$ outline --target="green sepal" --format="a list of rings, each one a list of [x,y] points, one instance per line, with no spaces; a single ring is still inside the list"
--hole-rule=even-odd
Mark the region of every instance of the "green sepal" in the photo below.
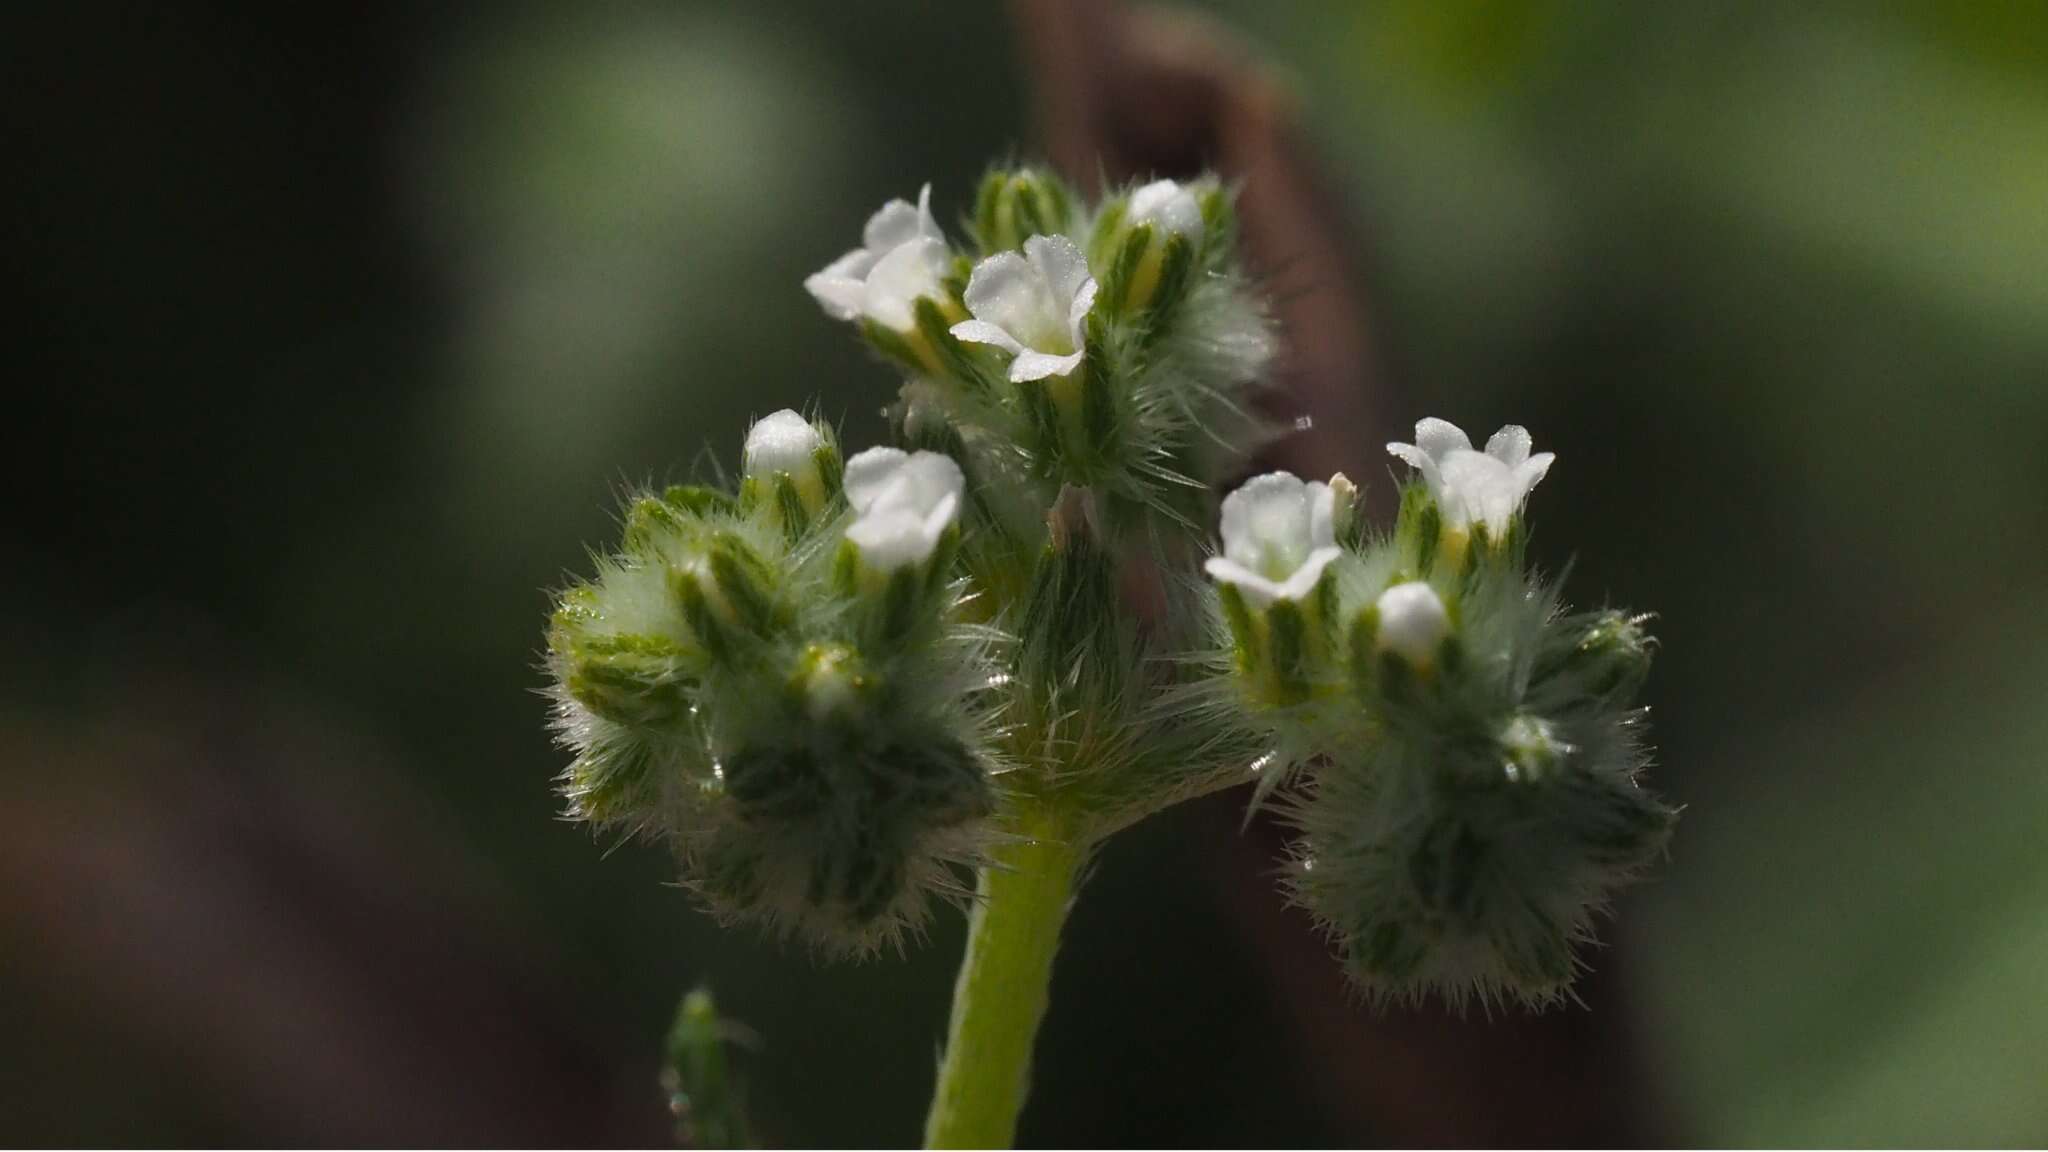
[[[1126,232],[1115,248],[1115,254],[1109,273],[1102,286],[1102,307],[1112,316],[1123,317],[1143,308],[1150,298],[1149,290],[1141,301],[1130,298],[1144,262],[1152,245],[1154,231],[1150,223],[1142,223]]]
[[[1116,401],[1111,385],[1113,381],[1111,361],[1106,348],[1107,339],[1106,322],[1098,315],[1091,315],[1086,322],[1084,360],[1077,370],[1080,374],[1081,425],[1085,447],[1085,459],[1092,465],[1117,458],[1121,430]]]
[[[834,498],[842,494],[844,477],[844,459],[835,434],[826,437],[826,441],[813,451],[812,456],[823,489],[825,506],[829,506]]]
[[[629,554],[651,558],[659,554],[658,543],[665,539],[678,544],[688,541],[696,529],[695,516],[665,498],[643,496],[632,501],[627,510],[622,535],[622,550]]]
[[[768,637],[788,624],[790,610],[775,591],[777,573],[743,540],[731,532],[721,532],[712,538],[707,557],[710,570],[740,626],[758,637]]]
[[[702,517],[735,511],[737,506],[733,496],[719,489],[698,485],[672,485],[665,489],[662,495],[664,501],[674,507],[697,517]]]
[[[862,318],[857,325],[864,339],[878,352],[909,374],[919,377],[931,376],[940,370],[941,365],[934,358],[921,351],[916,334],[901,332],[868,318]]]
[[[1018,248],[1033,235],[1063,235],[1070,226],[1072,197],[1064,182],[1051,173],[1035,167],[1016,170],[993,170],[984,177],[977,194],[971,231],[984,256]]]
[[[919,337],[930,348],[943,376],[976,392],[986,392],[990,383],[987,370],[975,353],[951,335],[951,324],[936,302],[929,298],[918,298],[913,311]]]
[[[667,726],[687,716],[690,654],[666,637],[626,634],[591,638],[573,644],[563,684],[569,695],[598,716],[628,726]]]
[[[1434,566],[1443,529],[1441,510],[1425,484],[1411,482],[1403,487],[1395,532],[1396,542],[1405,567],[1411,570],[1419,577],[1426,577]]]
[[[1308,695],[1307,673],[1312,660],[1310,624],[1301,604],[1281,598],[1270,603],[1264,610],[1267,653],[1265,668],[1269,689],[1274,702],[1283,704],[1297,702]]]
[[[1118,238],[1128,214],[1128,200],[1122,196],[1105,204],[1098,216],[1088,244],[1087,255],[1091,267],[1097,271],[1098,279],[1106,281],[1118,252]]]
[[[1380,654],[1377,649],[1380,614],[1376,604],[1368,604],[1355,617],[1348,631],[1348,665],[1354,690],[1362,697],[1369,698],[1375,693],[1379,680]]]
[[[858,596],[860,591],[859,580],[860,567],[859,548],[850,540],[842,538],[833,556],[832,573],[832,587],[841,598],[850,600]]]
[[[701,572],[696,566],[671,566],[666,573],[667,583],[671,594],[679,604],[692,634],[704,648],[712,660],[722,662],[730,660],[734,654],[733,637],[728,623],[713,604],[703,585]]]
[[[1259,666],[1263,647],[1249,608],[1240,590],[1233,584],[1219,583],[1217,590],[1219,600],[1232,640],[1236,666],[1242,675],[1252,675]]]
[[[1171,330],[1174,318],[1191,285],[1195,264],[1195,247],[1186,236],[1168,235],[1156,284],[1144,311],[1148,321],[1145,327],[1145,343],[1149,346]]]
[[[788,539],[793,542],[801,538],[809,528],[810,513],[797,489],[794,478],[789,473],[776,473],[773,478],[776,503],[782,527]]]

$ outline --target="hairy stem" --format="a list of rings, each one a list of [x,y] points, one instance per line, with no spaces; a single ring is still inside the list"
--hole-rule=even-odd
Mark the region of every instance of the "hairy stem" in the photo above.
[[[997,848],[992,865],[982,870],[965,953],[954,996],[949,1033],[926,1130],[927,1148],[1009,1147],[1027,1091],[1034,1039],[1047,1004],[1052,966],[1084,850],[1061,836],[1047,813],[1039,812],[1022,821],[1024,838]]]

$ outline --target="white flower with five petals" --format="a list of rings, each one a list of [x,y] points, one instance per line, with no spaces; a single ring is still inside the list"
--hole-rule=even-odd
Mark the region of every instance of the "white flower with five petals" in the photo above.
[[[1427,418],[1417,423],[1415,444],[1389,443],[1388,451],[1420,471],[1448,526],[1460,530],[1482,523],[1495,538],[1502,534],[1554,460],[1554,453],[1530,454],[1532,439],[1525,429],[1516,425],[1504,426],[1489,439],[1485,452],[1474,451],[1469,438],[1460,428],[1441,419]]]
[[[1084,327],[1098,288],[1079,249],[1065,236],[1032,236],[1025,241],[1022,254],[1006,251],[986,258],[973,269],[963,300],[974,318],[951,326],[951,334],[960,341],[993,345],[1013,354],[1007,376],[1015,383],[1071,374],[1084,360]]]
[[[1302,601],[1318,587],[1325,569],[1342,554],[1335,542],[1334,517],[1335,497],[1329,485],[1321,482],[1304,482],[1290,473],[1276,472],[1252,478],[1224,499],[1220,515],[1224,555],[1208,559],[1204,569],[1214,580],[1235,586],[1251,608],[1260,609],[1277,600]]]
[[[859,550],[861,561],[875,572],[888,573],[926,561],[943,535],[957,520],[964,491],[964,477],[957,463],[944,454],[927,451],[908,453],[895,448],[879,447],[865,450],[846,461],[843,488],[856,517],[844,534]]]
[[[1174,180],[1158,180],[1134,190],[1129,198],[1126,219],[1128,225],[1150,224],[1159,232],[1196,238],[1204,231],[1200,205],[1192,191]]]
[[[868,318],[899,332],[915,328],[915,303],[920,297],[938,297],[951,262],[951,253],[929,209],[931,185],[925,184],[915,207],[900,199],[891,200],[869,219],[863,233],[863,244],[805,280],[805,287],[831,317],[842,320]]]

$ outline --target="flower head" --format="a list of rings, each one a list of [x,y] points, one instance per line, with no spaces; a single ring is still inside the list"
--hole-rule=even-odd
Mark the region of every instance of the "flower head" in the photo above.
[[[1164,233],[1198,238],[1204,228],[1201,207],[1194,194],[1185,186],[1173,180],[1158,180],[1138,188],[1130,195],[1126,219],[1129,225],[1149,224]]]
[[[963,299],[973,319],[954,324],[950,332],[959,341],[995,345],[1013,354],[1008,377],[1015,383],[1071,374],[1083,361],[1084,325],[1095,300],[1097,285],[1080,250],[1064,236],[1033,236],[1024,242],[1022,255],[1006,251],[986,258],[974,268]]]
[[[1213,579],[1235,586],[1252,608],[1261,608],[1277,600],[1303,600],[1317,587],[1327,566],[1338,558],[1333,519],[1335,499],[1330,486],[1321,482],[1305,482],[1285,471],[1254,477],[1224,499],[1220,513],[1224,555],[1208,559],[1204,568]]]
[[[876,572],[888,573],[929,559],[942,535],[957,521],[964,490],[964,477],[958,465],[949,456],[929,451],[908,452],[879,446],[857,454],[845,463],[844,490],[857,518],[846,528],[846,538],[859,549],[861,561]]]
[[[1435,590],[1426,582],[1412,581],[1393,585],[1380,594],[1375,605],[1378,616],[1377,646],[1384,650],[1392,651],[1417,667],[1426,667],[1434,663],[1438,648],[1449,633],[1450,625],[1447,610]]]
[[[915,207],[900,199],[892,200],[871,216],[863,232],[863,244],[805,280],[805,286],[830,316],[845,321],[864,317],[900,332],[915,327],[914,308],[917,298],[939,295],[951,254],[930,210],[930,184],[925,184]]]
[[[1517,425],[1504,426],[1489,439],[1485,452],[1474,451],[1468,437],[1460,428],[1441,419],[1427,418],[1417,423],[1415,444],[1389,443],[1388,451],[1420,471],[1448,526],[1460,529],[1482,523],[1495,537],[1505,531],[1535,485],[1543,478],[1554,459],[1554,453],[1529,454],[1532,442],[1529,432]]]

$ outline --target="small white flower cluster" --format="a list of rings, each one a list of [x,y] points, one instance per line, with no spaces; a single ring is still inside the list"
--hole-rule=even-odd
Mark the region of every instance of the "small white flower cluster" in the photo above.
[[[804,281],[829,316],[858,323],[863,341],[906,374],[902,404],[924,406],[981,443],[1002,445],[1000,471],[1025,474],[1043,485],[1033,496],[1049,504],[1062,484],[1113,489],[1125,504],[1179,509],[1203,479],[1162,470],[1161,461],[1207,459],[1187,451],[1192,445],[1246,441],[1259,434],[1242,402],[1269,365],[1273,345],[1265,310],[1231,260],[1229,195],[1213,180],[1157,180],[1086,205],[1054,173],[1026,167],[991,171],[984,179],[967,223],[969,246],[956,248],[933,218],[928,184],[915,204],[893,200],[868,220],[861,244]]]
[[[1334,524],[1337,488],[1351,491],[1341,474],[1329,484],[1303,481],[1290,473],[1276,472],[1252,478],[1222,501],[1220,530],[1224,553],[1206,561],[1205,570],[1217,582],[1230,586],[1250,610],[1261,611],[1280,601],[1305,603],[1317,592],[1344,551],[1337,545]],[[1481,524],[1496,539],[1504,534],[1536,483],[1542,479],[1555,457],[1550,453],[1530,455],[1531,437],[1521,426],[1505,426],[1491,438],[1485,453],[1473,451],[1467,434],[1447,421],[1431,418],[1417,423],[1416,444],[1389,444],[1389,452],[1418,468],[1448,527],[1459,532]],[[1452,627],[1443,597],[1425,580],[1410,579],[1389,584],[1373,603],[1377,622],[1376,646],[1426,668]]]
[[[858,549],[862,562],[881,575],[928,561],[944,533],[957,523],[965,490],[964,475],[956,462],[943,454],[927,451],[910,452],[888,447],[872,447],[845,461],[843,489],[855,517],[845,528],[844,537]],[[828,443],[817,427],[793,410],[785,409],[758,420],[747,434],[743,470],[749,481],[788,476],[808,502],[810,492],[823,492],[825,484],[816,457]]]

